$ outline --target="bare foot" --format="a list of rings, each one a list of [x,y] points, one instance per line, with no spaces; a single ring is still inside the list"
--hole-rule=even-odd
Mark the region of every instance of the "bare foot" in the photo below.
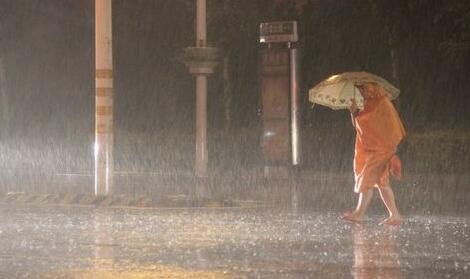
[[[341,219],[349,221],[354,223],[361,224],[363,223],[363,217],[353,212],[345,212],[341,217]]]
[[[401,225],[402,221],[402,220],[400,216],[391,216],[380,223],[380,225],[386,225],[397,226]]]

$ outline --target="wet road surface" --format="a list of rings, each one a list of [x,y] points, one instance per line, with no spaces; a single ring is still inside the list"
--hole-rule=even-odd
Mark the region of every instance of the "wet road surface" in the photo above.
[[[470,278],[470,217],[408,216],[401,228],[387,227],[377,225],[384,216],[370,216],[364,225],[355,225],[339,220],[337,212],[323,213],[309,211],[260,208],[221,208],[209,209],[197,208],[175,209],[122,209],[79,207],[48,207],[0,205],[0,278],[357,278]]]

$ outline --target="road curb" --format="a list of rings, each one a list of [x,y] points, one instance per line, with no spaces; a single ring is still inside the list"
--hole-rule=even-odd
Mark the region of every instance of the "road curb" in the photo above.
[[[186,208],[190,207],[213,208],[238,207],[266,207],[266,204],[260,201],[242,200],[213,200],[209,199],[191,200],[185,197],[166,197],[158,199],[154,199],[147,197],[138,197],[134,198],[120,195],[118,196],[101,196],[78,194],[36,194],[20,192],[10,192],[0,196],[0,203],[9,204],[53,205],[89,206],[92,207],[122,207],[145,208]]]

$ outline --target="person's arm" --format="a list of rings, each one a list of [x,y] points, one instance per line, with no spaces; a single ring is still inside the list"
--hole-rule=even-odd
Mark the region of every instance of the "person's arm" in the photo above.
[[[359,113],[359,108],[357,106],[355,99],[351,99],[351,107],[350,105],[349,110],[353,118],[357,116]]]
[[[356,128],[355,119],[355,117],[359,114],[359,110],[355,101],[355,99],[351,99],[351,107],[350,105],[349,110],[351,114],[351,118],[353,127]]]

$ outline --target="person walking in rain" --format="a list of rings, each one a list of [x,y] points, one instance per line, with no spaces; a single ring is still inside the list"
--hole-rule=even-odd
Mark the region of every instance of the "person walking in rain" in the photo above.
[[[359,194],[357,206],[354,211],[345,213],[342,218],[351,222],[362,223],[364,215],[370,203],[373,193],[373,189],[377,188],[380,194],[381,198],[389,213],[389,217],[380,223],[390,225],[401,225],[402,219],[395,202],[395,197],[389,182],[390,173],[397,180],[401,180],[401,161],[395,153],[398,145],[405,136],[405,131],[402,123],[391,101],[385,96],[382,87],[372,82],[355,83],[355,85],[364,99],[364,109],[360,112],[354,99],[349,109],[351,113],[353,125],[356,131],[356,137],[354,161],[355,186],[354,191]]]

